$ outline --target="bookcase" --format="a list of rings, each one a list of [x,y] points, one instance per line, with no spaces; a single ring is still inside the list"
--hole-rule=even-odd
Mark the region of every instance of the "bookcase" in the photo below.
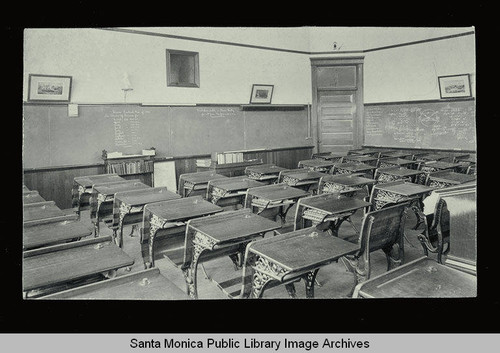
[[[126,179],[138,179],[145,184],[154,187],[154,155],[146,155],[140,154],[128,155],[112,156],[105,150],[103,150],[102,157],[104,161],[104,167],[105,173],[114,173],[119,175]]]

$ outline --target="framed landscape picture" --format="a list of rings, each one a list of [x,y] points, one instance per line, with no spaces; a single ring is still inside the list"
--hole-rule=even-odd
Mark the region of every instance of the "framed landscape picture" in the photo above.
[[[462,74],[458,75],[438,76],[440,93],[441,98],[454,98],[471,97],[470,74]]]
[[[250,101],[250,103],[258,104],[267,103],[267,104],[271,103],[272,96],[274,87],[274,85],[253,84],[252,89]]]
[[[28,91],[28,101],[33,102],[70,102],[72,77],[70,76],[42,75],[38,74],[29,74]]]

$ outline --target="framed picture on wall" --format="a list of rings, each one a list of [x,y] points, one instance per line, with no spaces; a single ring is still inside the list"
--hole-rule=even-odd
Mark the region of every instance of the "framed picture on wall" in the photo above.
[[[454,98],[471,97],[472,95],[471,93],[470,76],[469,74],[463,74],[459,75],[438,76],[439,83],[440,95],[441,99],[448,98]]]
[[[41,75],[39,74],[29,74],[28,91],[28,101],[33,102],[70,102],[72,78],[71,76]]]
[[[275,85],[253,84],[252,89],[250,101],[251,104],[269,104],[271,103],[274,86]]]

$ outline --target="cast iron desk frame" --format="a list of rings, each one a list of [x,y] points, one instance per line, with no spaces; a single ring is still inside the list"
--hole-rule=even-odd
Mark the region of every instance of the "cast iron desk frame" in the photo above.
[[[441,188],[458,185],[476,180],[476,175],[471,175],[460,173],[455,172],[448,170],[443,170],[428,174],[427,181],[427,185],[433,187],[437,188]]]
[[[425,184],[426,175],[425,171],[410,169],[403,167],[393,166],[383,168],[378,168],[375,173],[375,178],[379,183],[383,183],[402,180],[411,182],[417,184]]]
[[[279,173],[283,170],[287,169],[280,167],[273,164],[261,164],[263,165],[249,166],[245,168],[245,175],[252,179],[263,182],[272,184],[276,182],[279,176]]]
[[[318,190],[318,194],[328,193],[345,192],[352,192],[351,197],[360,189],[365,188],[367,195],[370,195],[373,185],[377,183],[376,179],[367,178],[354,174],[341,174],[337,175],[327,175],[322,177],[319,182]]]
[[[298,168],[302,168],[310,170],[319,172],[328,173],[332,167],[335,163],[335,162],[327,160],[321,159],[310,159],[308,160],[302,160],[298,162]]]
[[[339,174],[358,174],[360,173],[365,174],[369,174],[373,177],[374,173],[377,168],[376,166],[372,166],[364,163],[358,162],[350,162],[346,163],[339,163],[335,164],[329,172],[334,175]]]
[[[277,183],[284,183],[290,186],[303,189],[313,194],[317,189],[320,179],[327,174],[302,168],[300,169],[290,169],[280,172],[279,177]]]
[[[227,199],[238,199],[238,201],[234,201],[235,204],[243,204],[247,189],[253,187],[264,186],[265,184],[245,176],[239,176],[235,177],[231,177],[224,179],[212,180],[208,183],[206,199],[214,204],[218,204],[220,200]]]
[[[229,178],[224,175],[218,174],[214,171],[204,171],[202,172],[189,173],[181,174],[179,177],[178,193],[183,197],[187,197],[191,196],[191,193],[195,191],[203,191],[204,195],[203,197],[206,197],[206,191],[209,181],[214,180],[220,179],[224,179]]]

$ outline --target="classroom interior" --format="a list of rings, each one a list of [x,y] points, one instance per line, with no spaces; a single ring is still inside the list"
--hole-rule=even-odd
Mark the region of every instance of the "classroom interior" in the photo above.
[[[477,297],[476,134],[476,76],[474,27],[115,27],[111,28],[33,28],[24,30],[23,147],[23,298],[27,300],[163,300],[167,301],[263,299],[460,298]]]

